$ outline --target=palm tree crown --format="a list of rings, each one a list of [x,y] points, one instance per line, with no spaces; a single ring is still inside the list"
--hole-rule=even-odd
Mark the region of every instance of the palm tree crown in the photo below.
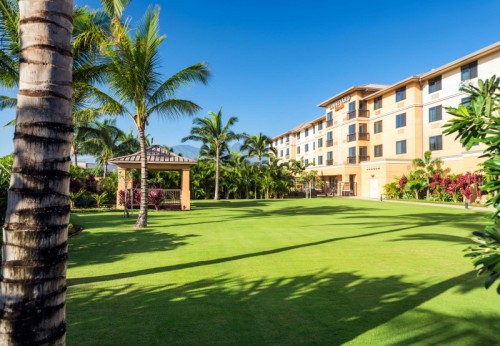
[[[210,153],[214,153],[214,157],[216,165],[215,190],[214,197],[215,201],[219,199],[219,185],[220,157],[225,152],[229,152],[228,143],[233,140],[237,140],[241,137],[230,129],[239,120],[235,117],[230,117],[227,122],[223,125],[222,116],[222,109],[217,112],[209,112],[209,117],[199,118],[194,119],[193,124],[195,125],[191,130],[190,135],[183,138],[182,143],[189,140],[200,141],[203,143],[203,147],[206,148],[205,152]]]

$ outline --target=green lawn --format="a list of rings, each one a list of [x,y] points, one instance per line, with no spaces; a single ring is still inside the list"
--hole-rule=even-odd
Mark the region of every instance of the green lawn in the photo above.
[[[67,295],[68,345],[264,345],[316,344],[333,345],[348,343],[355,345],[460,344],[461,345],[499,344],[500,298],[493,289],[482,289],[483,278],[476,278],[471,265],[461,251],[469,244],[468,235],[489,221],[483,215],[472,210],[330,198],[328,199],[296,200],[196,202],[191,212],[151,212],[148,230],[133,230],[134,218],[126,219],[119,213],[73,214],[73,222],[84,225],[85,231],[70,239],[69,286]]]

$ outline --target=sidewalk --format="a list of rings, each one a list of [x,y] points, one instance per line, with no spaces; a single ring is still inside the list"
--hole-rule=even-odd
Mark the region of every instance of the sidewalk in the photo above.
[[[468,210],[490,212],[494,211],[494,209],[489,207],[485,207],[473,206],[469,205],[468,209],[465,209],[465,205],[452,205],[448,204],[430,203],[400,200],[395,200],[385,199],[381,202],[396,203],[401,203],[426,206],[431,206],[451,208]],[[369,198],[357,196],[350,197],[339,197],[342,198],[348,198],[364,200],[371,201],[380,201],[380,199]]]

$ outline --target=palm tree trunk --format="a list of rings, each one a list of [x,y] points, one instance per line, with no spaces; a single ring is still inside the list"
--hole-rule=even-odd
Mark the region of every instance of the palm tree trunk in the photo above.
[[[216,166],[215,187],[214,200],[218,200],[219,198],[219,178],[220,160],[220,149],[218,146],[216,149]]]
[[[78,152],[74,147],[73,149],[74,165],[76,168],[78,165]]]
[[[3,248],[0,289],[0,345],[32,345],[39,344],[64,345],[66,332],[65,306],[67,245],[67,229],[70,211],[69,188],[69,172],[72,131],[71,104],[72,90],[71,20],[72,0],[46,1],[33,1],[21,0],[19,4],[20,10],[20,79],[14,140],[14,159],[3,237]]]
[[[140,143],[141,161],[141,192],[140,209],[137,221],[135,227],[138,228],[143,228],[147,227],[147,214],[148,210],[147,189],[147,166],[146,145],[144,128],[138,126],[139,138]]]
[[[103,179],[105,180],[107,177],[107,169],[108,161],[106,160],[104,160],[103,165]]]

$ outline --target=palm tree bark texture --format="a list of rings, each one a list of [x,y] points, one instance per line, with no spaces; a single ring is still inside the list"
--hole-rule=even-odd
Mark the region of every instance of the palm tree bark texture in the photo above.
[[[69,220],[69,171],[72,130],[71,104],[72,92],[72,59],[71,38],[73,25],[71,16],[73,4],[72,0],[20,0],[20,79],[14,141],[14,161],[8,197],[6,220],[3,230],[3,248],[0,289],[0,345],[64,345],[66,332],[65,311],[67,244],[67,228]]]

